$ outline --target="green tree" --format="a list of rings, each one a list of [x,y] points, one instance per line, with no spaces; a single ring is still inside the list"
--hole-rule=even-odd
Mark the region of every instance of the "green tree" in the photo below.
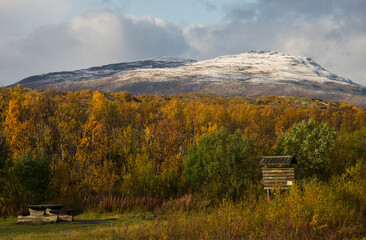
[[[324,173],[326,164],[334,147],[334,143],[336,138],[336,133],[324,123],[316,123],[314,119],[307,120],[309,121],[304,120],[292,126],[289,132],[279,139],[279,142],[276,151],[277,155],[295,155],[298,161],[297,167],[297,176],[300,178],[310,177],[314,175],[321,177],[326,177],[322,174]]]
[[[122,189],[127,195],[134,196],[156,196],[157,175],[155,175],[154,162],[149,158],[147,153],[136,154],[133,159],[133,163],[129,167],[129,171],[124,177],[124,181],[122,185]]]
[[[223,198],[235,198],[239,196],[242,191],[246,188],[246,184],[255,180],[256,175],[257,163],[254,151],[254,140],[245,137],[241,131],[237,130],[232,135],[225,127],[204,136],[199,140],[197,146],[190,147],[188,154],[183,160],[184,168],[184,175],[189,183],[191,183],[193,190],[202,191],[208,198],[219,200]]]
[[[7,177],[7,172],[9,168],[11,163],[8,155],[8,150],[5,144],[0,139],[0,206],[5,200],[5,191],[4,187],[6,183]]]
[[[20,206],[26,204],[39,204],[46,200],[51,179],[52,175],[51,174],[50,161],[45,154],[41,153],[38,155],[33,154],[31,151],[26,151],[24,154],[17,157],[13,167],[9,169],[9,180],[7,188],[10,195],[10,200],[14,202],[12,203]]]
[[[337,138],[335,142],[335,148],[332,155],[333,157],[329,163],[331,166],[326,170],[332,171],[332,173],[341,174],[345,173],[346,169],[350,168],[351,166],[355,166],[358,160],[362,159],[366,159],[366,126],[361,128],[354,131],[350,131],[347,129],[342,129],[338,134]]]

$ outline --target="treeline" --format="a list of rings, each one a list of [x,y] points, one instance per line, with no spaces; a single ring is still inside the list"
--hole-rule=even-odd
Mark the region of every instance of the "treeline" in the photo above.
[[[0,88],[0,206],[3,214],[31,203],[60,202],[78,209],[99,196],[149,197],[156,199],[178,198],[188,193],[196,193],[212,200],[219,200],[224,198],[239,199],[249,191],[257,191],[261,176],[258,160],[261,155],[295,154],[299,161],[298,178],[316,177],[327,182],[331,177],[344,174],[347,170],[366,159],[366,110],[349,105],[306,98],[288,97],[231,98],[202,95],[154,96],[149,95],[135,96],[125,92],[112,93],[84,90],[76,92],[60,92],[52,90],[39,91],[19,88]]]

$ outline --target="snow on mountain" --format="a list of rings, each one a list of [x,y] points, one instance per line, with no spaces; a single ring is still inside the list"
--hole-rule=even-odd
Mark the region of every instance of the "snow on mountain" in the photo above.
[[[208,60],[187,64],[177,68],[138,69],[136,70],[119,74],[117,78],[114,76],[109,80],[116,81],[127,81],[136,77],[142,80],[147,80],[156,82],[163,81],[167,81],[177,79],[194,78],[196,82],[205,81],[219,82],[234,81],[245,81],[252,83],[257,83],[284,84],[288,81],[300,81],[304,80],[319,83],[333,82],[340,84],[356,84],[349,80],[331,73],[326,70],[309,58],[301,57],[295,57],[275,52],[253,51],[237,55],[223,56]]]
[[[349,79],[339,76],[328,71],[311,59],[306,57],[297,57],[271,51],[252,51],[246,53],[224,56],[202,61],[187,60],[179,58],[161,57],[146,60],[127,63],[114,64],[82,70],[54,73],[29,77],[19,82],[22,87],[30,87],[42,89],[49,88],[73,91],[84,89],[90,89],[114,92],[119,91],[128,91],[134,94],[177,94],[195,92],[231,96],[247,96],[280,95],[305,96],[330,100],[343,101],[366,107],[366,88],[353,82]]]
[[[136,69],[150,69],[154,68],[175,67],[190,63],[195,62],[195,60],[171,57],[156,57],[158,58],[149,59],[138,61],[123,63],[111,64],[98,67],[94,67],[86,69],[71,71],[67,71],[50,73],[28,77],[24,79],[17,83],[10,85],[10,87],[16,86],[19,83],[22,87],[45,88],[52,87],[50,86],[58,83],[73,82],[112,76],[119,73]]]

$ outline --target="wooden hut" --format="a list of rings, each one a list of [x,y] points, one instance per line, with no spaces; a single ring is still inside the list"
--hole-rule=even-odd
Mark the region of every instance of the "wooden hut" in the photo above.
[[[259,163],[262,167],[264,189],[267,190],[268,199],[270,195],[270,191],[276,187],[278,187],[285,190],[290,188],[294,184],[295,180],[294,164],[298,163],[297,162],[294,156],[262,156]]]

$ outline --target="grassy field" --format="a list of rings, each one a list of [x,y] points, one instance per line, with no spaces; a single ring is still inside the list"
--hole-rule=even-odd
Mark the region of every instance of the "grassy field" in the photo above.
[[[337,216],[325,212],[310,216],[314,209],[308,206],[306,211],[301,211],[292,216],[293,209],[288,206],[284,206],[279,202],[275,200],[269,203],[265,201],[259,201],[252,204],[223,202],[220,206],[205,209],[168,211],[157,212],[157,216],[149,212],[96,214],[98,213],[85,213],[75,217],[75,221],[70,223],[54,223],[38,225],[17,224],[16,217],[0,221],[0,239],[85,239],[89,240],[98,239],[206,239],[359,239],[364,240],[366,236],[365,227],[365,221],[362,215],[344,212]],[[331,217],[336,217],[336,221],[332,221]]]
[[[75,221],[70,223],[66,223],[32,224],[18,224],[16,218],[11,218],[3,220],[0,220],[0,239],[35,239],[39,240],[46,239],[89,239],[87,240],[96,239],[120,239],[124,234],[120,231],[128,231],[128,229],[139,227],[147,227],[155,220],[150,217],[151,213],[127,214],[104,214],[86,213],[75,217]]]
[[[188,201],[191,197],[184,197],[180,199],[173,199],[156,208],[151,212],[144,210],[118,210],[118,200],[115,204],[111,203],[110,213],[104,210],[105,206],[101,203],[101,208],[86,209],[84,213],[75,217],[75,221],[70,223],[54,223],[39,225],[25,225],[17,224],[17,218],[10,218],[0,221],[0,239],[85,239],[89,240],[96,239],[210,239],[329,239],[366,239],[366,196],[365,181],[356,174],[364,175],[364,165],[357,165],[349,174],[333,180],[329,183],[325,184],[315,179],[308,180],[293,186],[289,192],[274,191],[270,202],[263,195],[255,196],[237,201],[223,200],[219,203],[211,204],[204,200],[198,201]]]

